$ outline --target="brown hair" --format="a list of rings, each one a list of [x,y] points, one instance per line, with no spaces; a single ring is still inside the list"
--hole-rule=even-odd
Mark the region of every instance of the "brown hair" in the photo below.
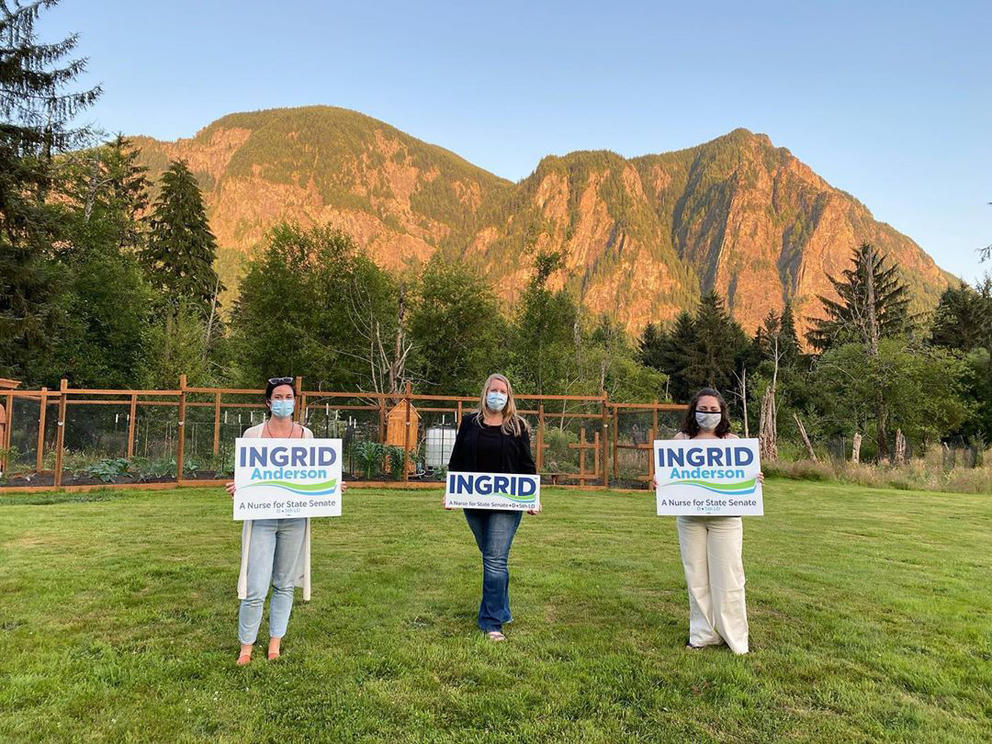
[[[720,406],[721,420],[714,432],[717,437],[722,438],[731,431],[728,413],[728,407],[724,398],[716,389],[706,387],[697,391],[690,401],[680,430],[692,439],[699,434],[700,428],[695,416],[698,403],[703,396],[711,396],[717,399]]]
[[[298,397],[298,392],[295,385],[295,378],[287,377],[275,377],[269,379],[265,388],[264,399],[267,406],[270,403],[272,394],[275,388],[285,385],[290,386],[293,391],[293,395],[294,399]]]

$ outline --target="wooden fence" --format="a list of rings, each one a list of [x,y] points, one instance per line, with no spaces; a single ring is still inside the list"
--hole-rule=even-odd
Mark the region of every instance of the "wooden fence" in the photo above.
[[[34,439],[34,475],[50,476],[43,486],[0,486],[0,493],[64,487],[67,411],[74,406],[115,406],[126,412],[127,432],[118,454],[130,460],[135,456],[138,414],[145,409],[174,409],[174,415],[166,417],[170,433],[175,426],[175,477],[167,482],[181,486],[214,485],[221,481],[187,478],[188,417],[201,410],[212,416],[212,453],[218,456],[222,445],[222,419],[231,411],[252,410],[251,421],[262,408],[262,389],[190,387],[183,375],[176,390],[77,389],[63,379],[58,390],[0,390],[0,395],[6,398],[7,423],[0,438],[0,466],[5,472],[11,463],[11,445],[18,402],[35,401],[38,409],[36,431],[20,439]],[[637,453],[650,450],[660,430],[659,414],[668,417],[667,433],[671,433],[673,420],[684,412],[686,406],[660,402],[632,403],[611,402],[605,393],[598,396],[556,395],[516,395],[519,412],[537,423],[531,437],[537,468],[547,482],[562,485],[606,487],[621,484],[621,460],[627,451],[647,467],[624,481],[649,482],[653,475],[650,456],[644,458]],[[413,485],[417,475],[408,467],[410,454],[419,444],[411,438],[412,417],[428,414],[452,415],[456,425],[464,412],[478,405],[475,397],[414,394],[408,384],[403,394],[305,390],[302,378],[296,378],[298,397],[294,418],[307,423],[315,412],[355,415],[363,411],[378,429],[378,443],[386,442],[387,413],[402,405],[404,426],[401,477],[394,481],[374,481],[374,485]],[[567,444],[568,449],[577,453],[578,467],[575,472],[564,472],[546,457],[548,432],[552,429],[569,429],[578,440]],[[621,424],[633,415],[642,422],[631,425],[632,436],[621,436]],[[163,487],[161,483],[127,483],[128,488]],[[55,437],[45,437],[55,415]],[[44,467],[54,447],[54,466]],[[168,447],[172,441],[171,432],[167,437]],[[50,446],[45,439],[55,439]]]

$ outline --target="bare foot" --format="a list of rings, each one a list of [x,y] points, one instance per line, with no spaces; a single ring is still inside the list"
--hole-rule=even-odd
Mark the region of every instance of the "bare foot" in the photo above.
[[[280,650],[281,638],[271,637],[269,643],[267,657],[270,661],[280,657]]]
[[[239,656],[236,663],[240,666],[246,665],[250,662],[253,646],[249,644],[241,644],[240,649]]]

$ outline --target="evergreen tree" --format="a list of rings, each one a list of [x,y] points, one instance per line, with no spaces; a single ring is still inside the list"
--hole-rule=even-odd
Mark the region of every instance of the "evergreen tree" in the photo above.
[[[931,344],[970,353],[974,348],[992,348],[992,279],[986,278],[977,290],[962,282],[959,287],[951,287],[944,291],[937,307],[931,334]]]
[[[881,364],[879,349],[882,340],[908,334],[914,320],[908,315],[909,289],[899,278],[895,264],[888,265],[887,256],[880,254],[870,243],[864,243],[852,253],[852,267],[844,271],[842,280],[828,277],[840,296],[839,302],[821,296],[827,318],[815,320],[815,326],[806,336],[816,349],[825,350],[837,344],[860,343],[874,364]],[[888,433],[889,427],[889,410],[882,388],[878,386],[874,395],[875,432],[879,457],[886,460],[889,453]]]
[[[801,356],[801,350],[797,330],[796,330],[794,313],[791,301],[786,301],[781,315],[779,319],[779,350],[782,357],[782,363],[787,367],[794,367]]]
[[[147,365],[152,297],[137,258],[137,250],[142,237],[140,230],[140,212],[147,204],[147,181],[144,168],[137,163],[137,152],[125,138],[119,137],[106,145],[76,154],[62,169],[65,194],[72,202],[66,217],[64,246],[59,255],[59,262],[66,280],[67,327],[56,353],[59,369],[76,384],[103,387],[138,387]]]
[[[180,299],[186,299],[207,318],[215,311],[215,298],[223,288],[214,269],[216,254],[216,240],[209,227],[201,194],[195,178],[184,160],[175,160],[161,177],[161,193],[152,213],[150,237],[143,258],[152,286],[165,294],[165,301],[175,307]]]
[[[674,401],[686,403],[694,392],[691,388],[692,383],[688,377],[694,358],[697,339],[695,323],[691,314],[684,310],[676,317],[671,331],[664,334],[660,346],[658,370],[668,375],[669,381],[669,397]]]
[[[853,251],[850,268],[843,270],[841,278],[827,276],[839,296],[839,301],[820,296],[826,317],[814,321],[814,326],[807,334],[807,338],[813,347],[821,351],[839,343],[858,342],[877,349],[879,339],[897,336],[910,331],[914,320],[909,314],[909,288],[899,277],[897,267],[869,243],[864,243]]]
[[[99,87],[80,92],[66,90],[85,68],[85,59],[69,59],[78,41],[74,34],[57,43],[39,43],[34,26],[41,12],[57,4],[57,0],[45,0],[22,6],[0,0],[0,374],[37,382],[48,381],[53,372],[51,352],[66,315],[61,299],[60,275],[52,260],[54,244],[60,239],[65,207],[56,199],[48,199],[55,174],[54,156],[79,145],[88,134],[85,129],[72,129],[70,123],[76,114],[96,100],[100,93]]]
[[[660,357],[661,345],[664,336],[664,332],[653,322],[649,322],[643,330],[638,342],[638,361],[644,365],[656,369],[661,369]]]
[[[728,391],[734,384],[734,373],[738,366],[738,357],[747,350],[749,341],[742,329],[728,314],[722,301],[714,291],[702,296],[694,321],[695,343],[691,349],[690,362],[684,374],[690,390],[706,386]]]

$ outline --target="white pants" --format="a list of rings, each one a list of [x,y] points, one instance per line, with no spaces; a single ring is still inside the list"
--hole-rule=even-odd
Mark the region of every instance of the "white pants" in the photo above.
[[[689,643],[694,646],[716,645],[725,642],[734,653],[743,654],[748,652],[748,627],[745,602],[745,578],[742,561],[742,521],[740,517],[681,517],[677,518],[680,549],[688,589],[690,612]]]

